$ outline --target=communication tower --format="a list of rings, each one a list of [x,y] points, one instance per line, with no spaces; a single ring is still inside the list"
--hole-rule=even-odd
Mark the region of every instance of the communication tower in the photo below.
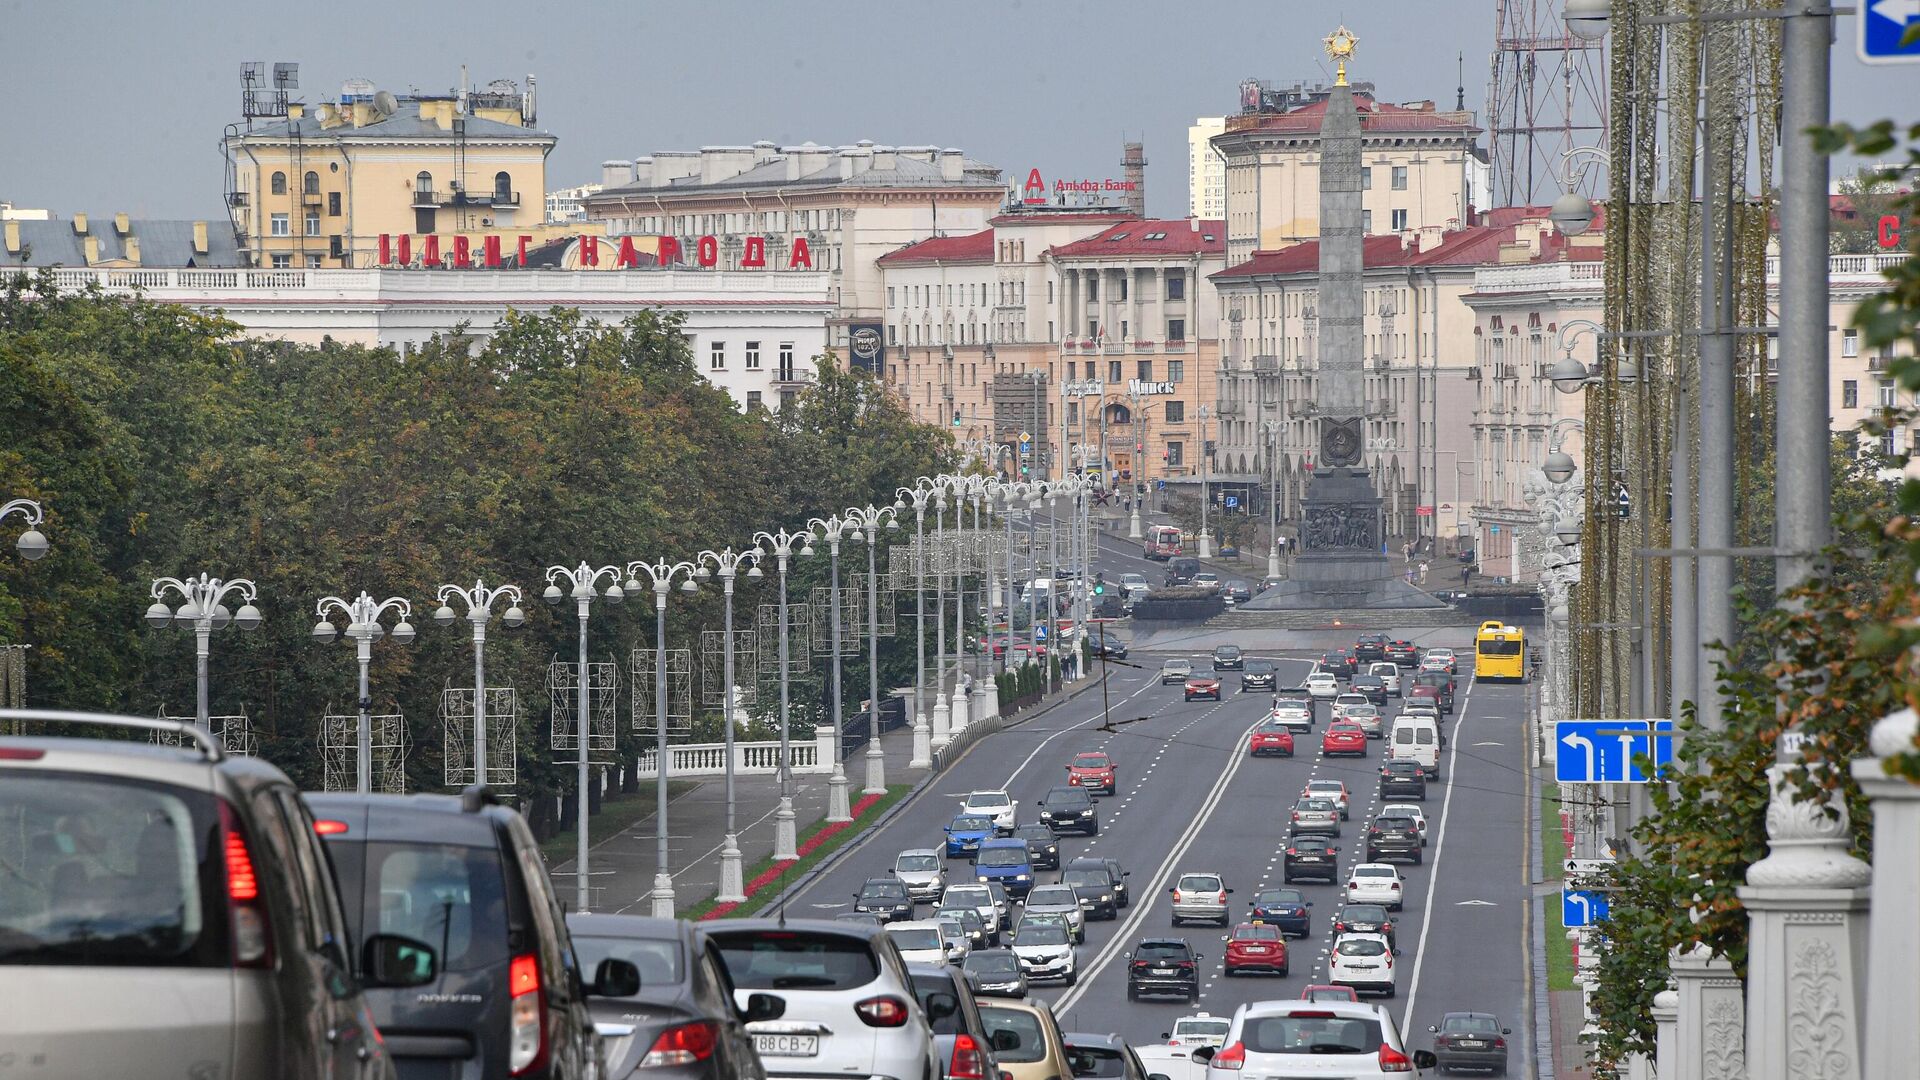
[[[1603,140],[1607,121],[1606,64],[1604,42],[1584,40],[1568,32],[1554,0],[1497,0],[1495,36],[1487,107],[1491,180],[1494,206],[1532,205],[1558,196],[1565,152],[1581,145],[1597,145]],[[1599,170],[1581,170],[1574,174],[1575,187],[1590,197],[1598,197]]]

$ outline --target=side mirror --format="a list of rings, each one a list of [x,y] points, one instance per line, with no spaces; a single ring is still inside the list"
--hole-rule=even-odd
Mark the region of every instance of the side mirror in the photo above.
[[[390,934],[376,934],[369,937],[364,944],[362,969],[369,985],[391,988],[404,988],[420,986],[433,981],[438,976],[438,957],[432,947],[411,938]]]
[[[1313,902],[1309,900],[1304,903],[1304,906],[1310,908],[1314,906]]]
[[[1232,894],[1236,890],[1229,888],[1224,891],[1228,894]]]
[[[1163,1032],[1159,1037],[1164,1040],[1171,1039],[1171,1032]]]
[[[1122,954],[1124,959],[1130,960],[1133,958],[1133,954],[1130,950]]]
[[[1216,1048],[1209,1046],[1204,1046],[1195,1050],[1191,1056],[1192,1060],[1199,1063],[1206,1063],[1211,1061],[1216,1054]]]
[[[641,988],[640,973],[636,965],[626,960],[610,957],[601,961],[596,970],[593,982],[587,989],[588,994],[599,997],[620,998],[634,996]]]
[[[1503,1027],[1501,1031],[1503,1035],[1511,1035],[1511,1029]]]
[[[1437,1057],[1432,1051],[1424,1050],[1416,1050],[1412,1055],[1413,1063],[1417,1069],[1428,1069],[1437,1067]]]
[[[786,1004],[785,999],[775,995],[763,993],[754,993],[749,996],[746,1009],[742,1013],[743,1022],[753,1022],[777,1019],[784,1015]]]
[[[928,995],[924,1007],[929,1020],[937,1021],[954,1015],[960,1009],[957,997],[950,993],[936,992]]]
[[[1126,871],[1121,872],[1121,877],[1125,878],[1126,877],[1130,877],[1130,872]]]
[[[1431,1033],[1436,1033],[1440,1030],[1437,1025],[1428,1025],[1426,1030]]]

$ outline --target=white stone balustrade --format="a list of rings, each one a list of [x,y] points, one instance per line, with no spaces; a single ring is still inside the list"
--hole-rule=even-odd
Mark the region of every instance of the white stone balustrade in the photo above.
[[[669,777],[717,776],[726,773],[727,749],[724,743],[669,745]],[[775,775],[778,771],[780,743],[776,740],[747,742],[737,740],[734,745],[735,758],[733,771],[736,776],[753,775]],[[831,771],[834,738],[829,731],[813,740],[790,740],[793,772],[797,774],[825,774]],[[642,778],[658,776],[656,750],[650,747],[641,752],[637,761],[637,775]]]

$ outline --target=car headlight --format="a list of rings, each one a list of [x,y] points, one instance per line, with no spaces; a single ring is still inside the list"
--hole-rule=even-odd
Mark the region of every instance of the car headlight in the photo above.
[[[1111,894],[1102,894],[1099,898],[1101,902],[1110,902],[1113,898]]]
[[[1030,875],[1026,874],[1018,874],[1015,878],[1016,881],[1026,881],[1030,880]]]

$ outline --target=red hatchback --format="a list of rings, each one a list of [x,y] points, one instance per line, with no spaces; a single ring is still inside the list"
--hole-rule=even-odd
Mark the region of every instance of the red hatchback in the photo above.
[[[1337,723],[1330,726],[1322,735],[1322,754],[1327,757],[1338,755],[1352,755],[1364,758],[1368,753],[1368,740],[1365,731],[1357,725],[1348,723]]]
[[[1275,721],[1270,720],[1264,722],[1255,729],[1250,738],[1249,749],[1250,756],[1257,756],[1273,755],[1290,757],[1294,755],[1294,736],[1289,728]]]
[[[1186,678],[1184,685],[1184,701],[1192,701],[1198,698],[1210,698],[1215,701],[1221,701],[1221,681],[1218,677],[1196,675]]]
[[[1117,788],[1117,770],[1112,760],[1104,751],[1078,753],[1067,767],[1069,785],[1083,787],[1091,794],[1096,792],[1107,795],[1115,795]]]
[[[1238,924],[1232,931],[1227,944],[1224,963],[1225,974],[1229,976],[1252,972],[1262,972],[1286,976],[1289,972],[1288,952],[1284,936],[1277,926],[1258,922]]]

